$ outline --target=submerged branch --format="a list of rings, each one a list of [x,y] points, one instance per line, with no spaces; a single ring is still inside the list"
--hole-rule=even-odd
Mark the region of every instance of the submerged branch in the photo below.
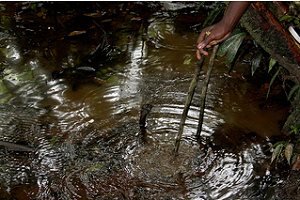
[[[216,54],[216,53],[218,49],[219,45],[218,44],[214,46],[213,51],[213,52],[210,59],[208,68],[204,82],[201,95],[200,104],[200,108],[199,121],[196,136],[197,140],[199,141],[202,128],[204,114],[205,102],[207,89],[213,67]]]
[[[195,89],[197,85],[199,75],[203,65],[205,57],[203,54],[201,58],[198,62],[195,71],[194,76],[192,80],[189,88],[188,95],[186,100],[184,109],[181,120],[175,143],[174,151],[175,155],[177,155],[179,147],[180,141],[182,135],[183,129],[183,127],[185,123],[188,111],[194,94]]]

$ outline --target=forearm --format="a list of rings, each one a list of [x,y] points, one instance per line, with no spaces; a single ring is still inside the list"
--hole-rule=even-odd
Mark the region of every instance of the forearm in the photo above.
[[[225,14],[220,22],[225,24],[228,29],[232,30],[238,22],[239,20],[242,16],[245,11],[251,2],[247,1],[232,1],[228,6],[228,7],[226,10]]]

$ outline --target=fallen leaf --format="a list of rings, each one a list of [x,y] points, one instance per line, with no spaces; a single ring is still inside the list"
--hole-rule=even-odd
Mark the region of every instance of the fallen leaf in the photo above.
[[[102,12],[99,12],[95,13],[88,13],[84,14],[85,16],[97,18],[95,17],[101,17],[103,13]]]
[[[71,32],[68,36],[73,36],[85,33],[87,32],[83,30],[84,31],[75,31]]]
[[[297,172],[300,168],[300,155],[298,155],[296,160],[292,167],[292,170],[297,170]]]
[[[142,17],[136,17],[132,18],[132,20],[139,21],[143,19]]]
[[[49,145],[51,149],[53,146],[60,137],[56,136],[52,138]]]
[[[44,19],[46,18],[46,14],[42,12],[38,13],[37,12],[38,17],[40,17]]]
[[[285,149],[285,156],[287,160],[289,165],[290,165],[290,161],[293,153],[293,144],[288,144]]]
[[[102,164],[98,164],[94,165],[86,170],[86,172],[92,172],[96,171],[100,169],[105,165],[101,163]]]

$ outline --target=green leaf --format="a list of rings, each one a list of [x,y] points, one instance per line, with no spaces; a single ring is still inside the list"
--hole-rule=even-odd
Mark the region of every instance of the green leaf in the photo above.
[[[91,148],[93,149],[95,153],[99,153],[100,151],[100,149],[96,147],[95,148]]]
[[[296,95],[296,98],[295,103],[298,104],[300,100],[300,91],[299,89]]]
[[[56,136],[52,138],[49,145],[51,149],[53,146],[60,137]]]
[[[300,88],[300,84],[298,84],[294,86],[289,93],[288,98],[289,101],[295,92],[296,91]]]
[[[189,54],[187,54],[183,57],[185,57],[185,59],[183,63],[183,65],[190,65],[192,60],[192,56]]]
[[[294,154],[292,157],[291,164],[294,164],[297,158],[297,154]]]
[[[86,172],[93,172],[97,171],[103,167],[105,165],[101,163],[102,164],[98,164],[94,165],[91,167],[87,169],[86,168]]]
[[[11,29],[11,26],[12,22],[10,21],[12,21],[10,17],[3,15],[2,16],[2,23],[7,30]]]
[[[296,125],[296,127],[292,125],[290,127],[291,131],[290,132],[291,135],[293,133],[297,135],[299,131],[297,130],[300,128],[300,124]]]
[[[252,76],[253,76],[256,70],[259,66],[261,61],[262,55],[262,51],[257,51],[254,56],[251,62],[251,68]]]
[[[269,88],[267,94],[267,98],[266,96],[267,100],[270,92],[270,90],[272,85],[279,73],[282,67],[279,67],[277,71],[272,78],[270,82]]]
[[[7,90],[6,85],[2,82],[4,81],[0,81],[0,94],[5,94],[3,93],[7,92]]]
[[[284,143],[281,141],[280,142],[276,142],[276,143],[266,150],[267,151],[269,151],[280,144]]]
[[[279,156],[282,150],[283,146],[282,142],[281,144],[277,145],[275,149],[272,154],[271,161],[271,165],[275,159],[275,158]]]
[[[244,39],[247,35],[247,32],[242,32],[239,30],[237,30],[232,33],[230,37],[225,40],[220,47],[218,51],[217,55],[222,57],[223,56],[226,54],[227,54],[225,63],[228,67],[230,64],[234,59],[238,51],[238,50]]]
[[[293,144],[288,144],[285,149],[285,156],[287,160],[289,165],[290,165],[290,161],[293,153]]]
[[[203,24],[203,28],[207,25],[210,20],[209,26],[210,25],[214,22],[214,21],[217,16],[221,11],[223,7],[219,9],[220,5],[224,2],[219,2],[217,6],[214,8],[206,19]]]
[[[206,2],[204,1],[202,1],[196,9],[197,10],[199,10],[201,6]]]
[[[234,59],[237,53],[239,48],[247,34],[248,33],[240,33],[242,34],[238,34],[236,38],[237,39],[235,43],[236,44],[232,46],[232,47],[228,52],[226,58],[225,64],[228,66],[231,64]]]
[[[219,56],[223,57],[232,47],[233,46],[234,46],[236,38],[234,33],[232,33],[220,46],[217,53],[217,56]]]
[[[297,134],[298,130],[297,128],[292,125],[291,124],[290,129],[291,129],[290,134],[294,133]]]
[[[268,74],[272,69],[274,65],[275,65],[277,61],[273,58],[271,58],[269,63],[269,67]]]
[[[290,22],[293,18],[293,17],[288,15],[284,15],[278,19],[280,20],[278,21],[285,21]]]
[[[212,25],[215,21],[218,16],[221,12],[225,6],[223,6],[219,8],[214,14],[215,15],[212,15],[209,25]]]

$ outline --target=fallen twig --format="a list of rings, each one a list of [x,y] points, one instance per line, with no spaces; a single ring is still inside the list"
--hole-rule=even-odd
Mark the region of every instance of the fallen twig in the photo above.
[[[178,131],[175,143],[174,150],[175,155],[177,155],[179,147],[180,141],[182,135],[184,123],[185,123],[188,111],[194,94],[195,89],[197,85],[198,79],[205,57],[203,54],[201,58],[198,62],[195,71],[194,76],[192,80],[189,88],[188,95],[186,100],[184,109]]]
[[[199,143],[200,137],[200,136],[202,128],[204,112],[205,104],[206,94],[208,86],[208,85],[210,78],[213,67],[216,54],[216,53],[218,49],[219,45],[218,44],[214,46],[212,54],[210,58],[208,69],[206,75],[203,86],[201,95],[200,104],[200,108],[199,121],[197,130],[196,137]]]

